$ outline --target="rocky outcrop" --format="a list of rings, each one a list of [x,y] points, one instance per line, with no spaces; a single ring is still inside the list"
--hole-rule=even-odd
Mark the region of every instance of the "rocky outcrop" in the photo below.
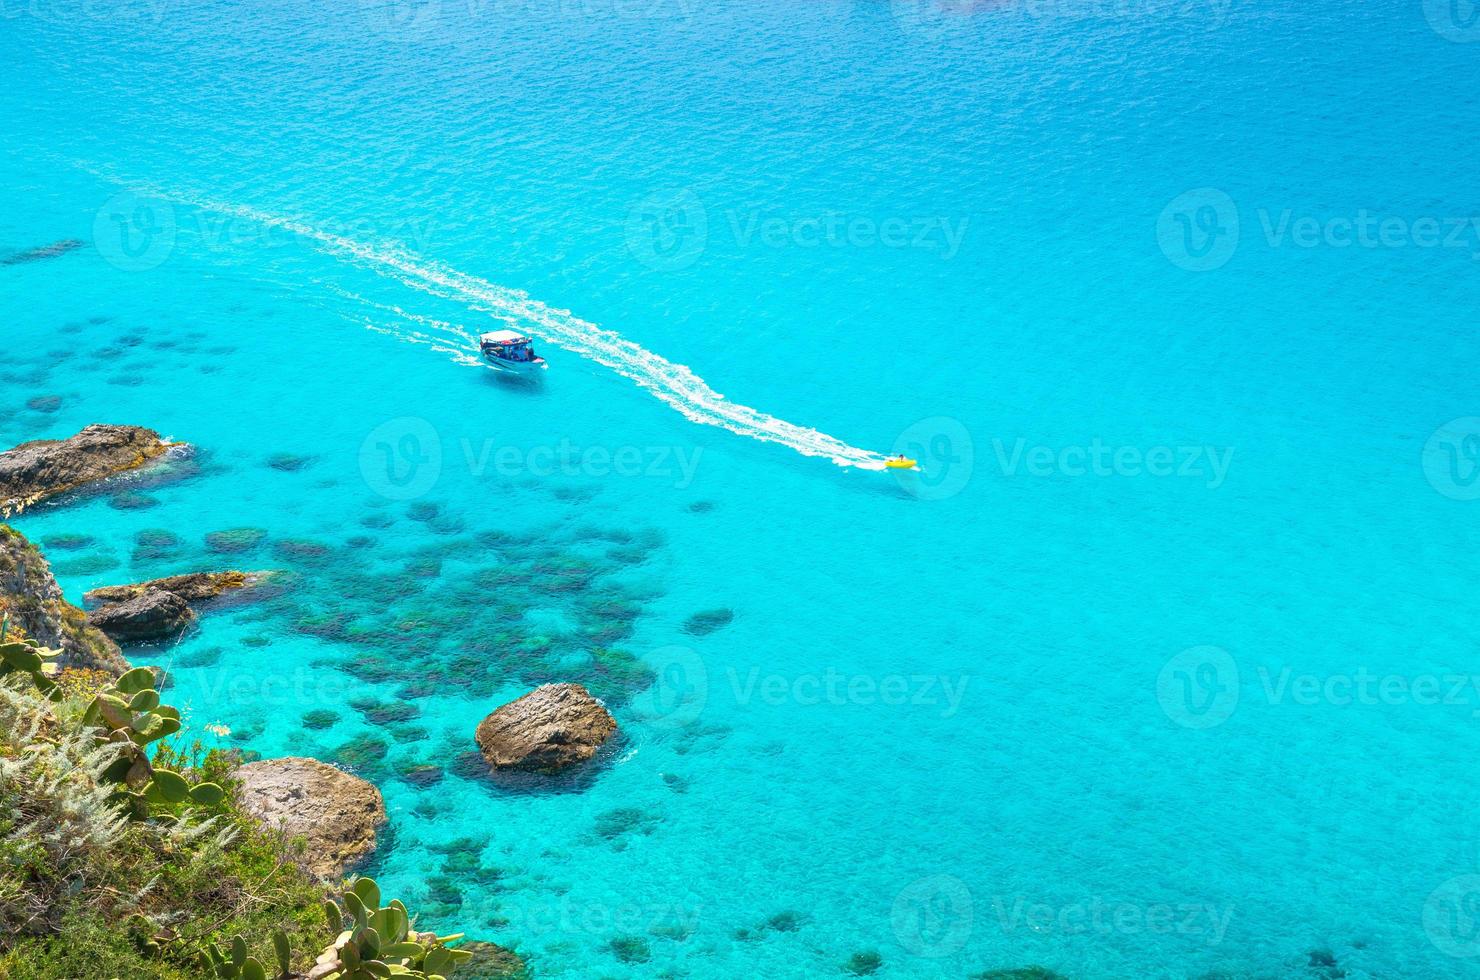
[[[123,601],[104,606],[90,613],[89,618],[92,624],[115,640],[123,643],[159,641],[174,636],[196,623],[196,615],[185,600],[174,593],[156,589],[150,589]]]
[[[246,588],[262,581],[272,573],[227,571],[223,572],[200,572],[167,577],[138,584],[102,587],[85,593],[84,600],[90,605],[101,605],[125,602],[152,590],[169,592],[188,602],[199,602],[217,598],[226,592]]]
[[[62,651],[57,663],[64,668],[102,669],[116,675],[126,671],[129,666],[112,640],[90,624],[84,612],[66,601],[44,557],[24,536],[6,525],[0,523],[0,613],[10,614],[11,625],[42,646]]]
[[[382,797],[376,786],[325,763],[306,758],[290,757],[249,763],[236,770],[241,784],[240,801],[244,809],[269,828],[282,831],[288,838],[303,837],[308,845],[300,861],[310,873],[325,879],[338,878],[370,856],[377,846],[377,833],[388,819]]]
[[[250,573],[230,571],[183,574],[132,585],[101,587],[85,594],[84,599],[92,609],[90,621],[118,642],[146,642],[166,639],[177,634],[195,623],[198,617],[190,604],[218,599],[225,593],[238,591],[260,583],[273,573]]]
[[[91,425],[67,440],[38,440],[25,443],[0,455],[0,516],[8,516],[40,501],[133,469],[164,455],[170,447],[155,431],[133,426]]]
[[[476,740],[482,757],[496,771],[555,772],[589,760],[617,729],[617,724],[603,704],[579,684],[552,684],[541,686],[528,694],[495,710],[482,721],[476,731]]]

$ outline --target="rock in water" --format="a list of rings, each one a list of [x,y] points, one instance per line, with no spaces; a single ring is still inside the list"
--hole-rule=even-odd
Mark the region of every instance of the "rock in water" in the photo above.
[[[327,764],[308,758],[290,757],[249,763],[236,771],[241,783],[241,801],[244,809],[269,828],[282,831],[287,837],[305,837],[308,846],[302,860],[308,872],[326,879],[338,878],[370,856],[377,847],[377,831],[386,823],[387,815],[381,793],[374,785]]]
[[[616,722],[601,702],[579,684],[551,684],[541,686],[530,693],[497,709],[482,721],[476,731],[476,740],[484,760],[496,771],[554,772],[591,759],[604,742],[617,731]]]
[[[166,453],[170,446],[155,431],[133,426],[91,425],[67,440],[38,440],[25,443],[0,455],[0,516],[16,513],[37,502],[138,467]]]
[[[90,604],[107,604],[123,602],[136,597],[152,589],[173,593],[188,602],[199,602],[215,598],[228,591],[240,589],[257,584],[271,573],[261,573],[228,572],[200,572],[168,577],[131,585],[102,587],[85,593],[84,600]]]
[[[66,601],[44,557],[26,538],[6,525],[0,524],[0,613],[10,613],[13,628],[18,628],[40,645],[63,651],[57,662],[63,668],[103,669],[117,676],[130,668],[112,640],[90,624],[84,612]]]
[[[194,623],[196,616],[184,599],[174,593],[156,589],[151,589],[127,600],[105,606],[91,613],[89,618],[93,625],[119,642],[145,642],[164,639],[175,635]]]

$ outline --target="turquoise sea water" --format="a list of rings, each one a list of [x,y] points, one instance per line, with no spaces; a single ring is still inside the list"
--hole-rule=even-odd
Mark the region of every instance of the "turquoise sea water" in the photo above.
[[[874,950],[880,977],[957,977],[1036,962],[1076,977],[1320,977],[1412,977],[1463,977],[1480,970],[1480,800],[1469,765],[1479,744],[1474,480],[1480,191],[1471,176],[1480,33],[1462,4],[1091,3],[667,0],[194,3],[33,1],[0,5],[0,257],[75,238],[75,251],[0,266],[0,443],[70,434],[94,420],[147,425],[198,448],[180,475],[25,513],[15,524],[34,539],[83,532],[93,543],[49,553],[66,592],[208,566],[290,569],[292,587],[206,616],[197,634],[134,658],[169,665],[195,731],[261,755],[310,754],[356,768],[383,787],[393,827],[374,872],[434,927],[515,944],[545,977],[829,977]],[[462,757],[487,711],[550,678],[586,682],[612,704],[626,738],[591,780],[550,790],[487,783]],[[476,333],[507,324],[535,335],[552,368],[539,385],[510,383],[475,360]],[[209,549],[207,534],[247,526],[266,533],[244,553]],[[896,448],[920,457],[924,473],[896,478],[876,468]],[[697,636],[689,616],[731,609],[730,624]]]

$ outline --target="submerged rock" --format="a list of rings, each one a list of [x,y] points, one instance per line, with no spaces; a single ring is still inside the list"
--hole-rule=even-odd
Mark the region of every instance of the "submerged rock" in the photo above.
[[[308,758],[290,757],[250,763],[238,769],[241,803],[248,813],[270,828],[281,831],[288,837],[304,837],[308,846],[301,860],[307,871],[321,878],[337,878],[369,857],[376,849],[378,832],[388,819],[381,793],[374,785],[322,762]]]
[[[210,551],[223,554],[249,551],[258,547],[267,536],[267,532],[259,528],[236,528],[207,534],[205,540],[206,548]]]
[[[123,601],[104,606],[91,613],[89,618],[95,626],[117,641],[124,642],[144,642],[165,639],[177,634],[195,623],[196,615],[185,600],[175,593],[157,589],[148,589]]]
[[[579,684],[546,684],[490,713],[477,727],[476,740],[484,760],[496,771],[554,772],[591,759],[597,751],[617,730],[616,722],[604,706]]]
[[[308,467],[315,461],[315,457],[289,453],[278,453],[269,457],[266,462],[266,466],[281,472],[298,472]]]
[[[227,592],[256,585],[270,576],[271,572],[254,572],[227,571],[223,572],[199,572],[168,577],[130,585],[101,587],[85,593],[84,600],[90,604],[110,604],[124,602],[152,590],[173,593],[188,602],[198,602],[216,598]]]
[[[10,266],[45,260],[63,255],[74,250],[84,247],[85,241],[77,239],[64,239],[45,245],[39,246],[13,253],[0,260],[0,265]]]
[[[115,643],[90,623],[84,612],[66,601],[44,557],[22,534],[0,523],[0,613],[10,613],[12,626],[42,646],[62,650],[57,664],[65,668],[103,669],[117,676],[129,668]]]
[[[67,440],[34,440],[0,454],[0,514],[17,513],[37,502],[138,467],[165,454],[170,447],[155,431],[133,426],[91,425]]]
[[[85,549],[91,547],[96,543],[96,539],[91,536],[83,534],[62,534],[46,537],[42,542],[45,547],[51,550],[65,550],[69,551]]]
[[[473,940],[459,943],[456,948],[472,953],[474,957],[457,966],[456,976],[461,980],[515,980],[528,976],[526,964],[514,951],[491,942]]]
[[[732,610],[724,608],[699,612],[689,617],[682,626],[683,632],[695,636],[704,636],[716,631],[728,625],[733,621],[734,615]]]
[[[126,511],[150,509],[159,505],[158,499],[137,491],[129,490],[114,494],[109,500],[109,506],[116,510]]]

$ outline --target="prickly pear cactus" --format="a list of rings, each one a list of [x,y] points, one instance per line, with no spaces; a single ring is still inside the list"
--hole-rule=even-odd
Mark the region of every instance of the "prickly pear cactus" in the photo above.
[[[457,965],[471,958],[472,953],[448,948],[445,944],[462,938],[461,934],[440,937],[432,933],[413,932],[406,907],[397,900],[382,908],[380,891],[374,879],[361,877],[337,899],[325,901],[326,919],[331,929],[339,932],[336,941],[320,955],[308,977],[312,980],[374,980],[389,976],[405,977],[409,980],[441,980],[453,974]]]
[[[5,614],[0,620],[0,678],[14,673],[28,675],[41,693],[54,700],[59,697],[58,687],[52,677],[56,670],[55,660],[59,655],[59,651],[42,648],[18,635],[10,639],[10,614]]]
[[[234,938],[225,952],[213,945],[207,946],[199,958],[203,975],[217,977],[223,980],[290,980],[295,977],[290,968],[288,940],[281,931],[274,933],[273,942],[278,961],[278,971],[271,972],[257,959],[248,955],[248,950],[245,940],[239,936]]]
[[[93,729],[98,743],[119,746],[119,757],[103,774],[104,780],[119,784],[119,793],[130,806],[131,813],[139,819],[172,814],[183,805],[190,803],[213,806],[225,799],[225,792],[218,784],[207,782],[193,786],[177,772],[152,767],[147,750],[148,744],[177,733],[181,726],[179,711],[162,704],[151,669],[140,667],[129,671],[96,695],[83,716],[83,725]]]

